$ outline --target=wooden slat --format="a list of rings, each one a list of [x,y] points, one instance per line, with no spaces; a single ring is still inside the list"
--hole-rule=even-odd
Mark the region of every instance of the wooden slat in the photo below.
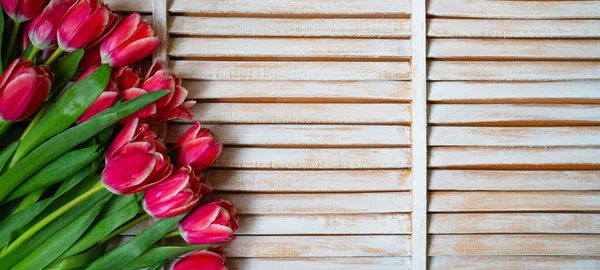
[[[172,0],[171,12],[180,13],[214,14],[263,15],[275,15],[330,16],[361,16],[384,15],[403,15],[410,14],[410,0],[391,1],[383,0],[341,0],[337,1],[327,0],[280,0],[276,1],[264,0],[204,0],[200,1],[178,0]]]
[[[544,234],[538,235],[535,234],[531,235],[437,235],[431,236],[431,243],[429,251],[430,256],[476,255],[556,255],[595,256],[600,255],[600,235],[554,235]]]
[[[429,187],[430,190],[600,190],[600,171],[514,171],[498,170],[494,171],[486,170],[430,170]]]
[[[410,255],[410,236],[288,236],[284,237],[278,236],[240,236],[235,241],[224,245],[229,257],[264,257],[268,258],[272,257],[281,258],[306,257],[369,257],[392,256],[401,256]]]
[[[526,269],[596,269],[600,268],[600,257],[564,256],[434,256],[430,258],[431,269],[437,270],[448,269],[465,269],[470,270],[481,269],[483,265],[487,270]]]
[[[192,61],[180,60],[178,61],[171,61],[171,70],[180,77],[186,79],[217,80],[299,80],[303,81],[312,80],[319,80],[340,81],[349,80],[353,81],[358,80],[410,80],[410,65],[405,62],[259,62],[237,61]]]
[[[509,18],[546,19],[572,19],[595,18],[600,18],[600,2],[594,1],[500,1],[478,0],[433,0],[428,3],[427,14],[436,16],[451,17],[484,18]]]
[[[411,32],[410,19],[341,19],[323,18],[309,19],[255,18],[233,18],[172,16],[170,23],[169,33],[179,35],[218,36],[229,36],[278,37],[355,37],[409,38]]]
[[[355,81],[349,82],[291,81],[209,81],[187,80],[182,83],[189,92],[188,99],[257,102],[284,102],[337,103],[363,103],[399,101],[410,101],[411,86],[409,82],[397,81]]]
[[[595,126],[591,127],[488,127],[463,127],[441,126],[430,127],[429,145],[432,146],[535,146],[600,146],[600,127]]]
[[[427,35],[430,37],[446,37],[473,38],[477,37],[484,38],[585,38],[600,37],[600,21],[596,20],[495,20],[473,19],[439,19],[437,18],[428,20],[428,31]]]
[[[376,169],[392,169],[407,168],[411,166],[411,152],[410,148],[378,148],[356,149],[308,149],[304,148],[282,149],[258,148],[243,148],[225,147],[213,165],[215,168],[242,168],[265,169]]]
[[[251,104],[247,103],[202,103],[193,107],[190,111],[195,117],[195,119],[205,123],[219,123],[268,124],[283,124],[285,123],[296,124],[398,124],[408,123],[410,120],[410,105],[404,104],[275,104],[255,103]]]
[[[600,62],[564,62],[542,61],[538,62],[518,61],[504,61],[500,62],[492,61],[431,61],[429,64],[429,72],[428,79],[436,81],[441,80],[453,81],[460,80],[511,81],[534,81],[543,80],[556,81],[573,80],[600,79]]]
[[[410,58],[410,40],[376,39],[302,38],[172,38],[169,55],[175,57],[220,58],[254,58],[264,58],[277,60],[288,59],[341,59],[345,58],[354,59],[372,59],[376,60],[380,58],[391,59]]]
[[[235,270],[263,270],[275,267],[288,270],[304,270],[308,269],[315,270],[330,270],[335,269],[358,270],[386,270],[411,269],[411,261],[410,257],[379,257],[369,258],[365,257],[363,258],[308,258],[296,259],[274,258],[235,258],[227,260],[228,269]]]
[[[468,168],[478,168],[499,167],[507,169],[510,168],[524,168],[533,169],[541,167],[549,167],[566,168],[570,167],[583,168],[598,168],[600,164],[600,148],[535,148],[525,147],[503,148],[469,147],[435,147],[430,150],[429,164],[431,167]]]
[[[558,125],[562,126],[567,125],[588,125],[600,123],[600,109],[598,105],[573,105],[551,104],[487,104],[483,105],[475,104],[467,104],[463,105],[455,104],[436,104],[430,106],[429,118],[429,122],[435,124],[459,124],[463,125],[482,124],[507,125],[513,125],[518,124],[519,126],[538,125]]]
[[[427,57],[441,59],[479,59],[484,58],[487,60],[500,59],[600,59],[600,40],[577,40],[555,39],[430,39],[428,49]]]
[[[430,193],[430,197],[429,212],[462,212],[485,211],[596,211],[600,210],[600,192],[586,191],[551,191],[507,192],[462,192],[439,191]]]
[[[331,171],[310,171],[288,170],[284,171],[270,170],[207,170],[205,173],[207,181],[215,190],[233,192],[352,192],[361,191],[365,192],[374,191],[387,191],[410,190],[412,177],[410,170],[357,170],[341,171],[337,170]]]
[[[503,82],[499,83],[481,82],[434,82],[430,83],[428,88],[429,92],[428,100],[433,102],[456,103],[530,103],[534,102],[543,103],[596,103],[600,102],[600,82],[596,81],[569,81],[565,82]]]
[[[152,1],[144,0],[103,0],[104,3],[108,4],[112,11],[125,12],[151,13],[152,13],[153,3]]]
[[[214,133],[218,140],[226,145],[243,146],[295,147],[301,146],[316,147],[394,147],[410,145],[410,127],[406,126],[334,125],[203,125]],[[192,125],[182,124],[174,124],[169,126],[167,142],[174,142]]]
[[[240,224],[244,224],[236,234],[241,235],[329,235],[343,234],[346,235],[353,234],[410,234],[410,223],[411,219],[409,214],[350,214],[348,215],[340,214],[335,215],[245,215],[240,218]]]
[[[240,214],[333,214],[378,213],[411,212],[411,196],[409,192],[386,192],[384,193],[357,193],[335,194],[219,194],[218,197],[230,201],[236,205],[237,209]]]
[[[573,233],[596,234],[600,234],[600,214],[544,213],[506,213],[492,214],[479,213],[475,214],[434,214],[430,215],[429,234],[474,234],[483,233],[487,234],[494,233]]]

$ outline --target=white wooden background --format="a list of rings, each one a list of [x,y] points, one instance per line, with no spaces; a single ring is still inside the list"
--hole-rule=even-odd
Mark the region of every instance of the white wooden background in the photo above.
[[[159,35],[169,42],[154,57],[169,61],[172,69],[184,79],[191,98],[199,101],[192,114],[212,129],[227,146],[207,176],[220,197],[231,200],[239,207],[242,227],[235,242],[226,246],[230,269],[343,269],[380,270],[410,268],[430,269],[589,269],[600,268],[600,47],[600,1],[428,0],[374,0],[170,0],[109,0],[109,5],[120,12],[142,12],[152,22]],[[172,141],[190,126],[188,122],[170,124],[168,141]]]

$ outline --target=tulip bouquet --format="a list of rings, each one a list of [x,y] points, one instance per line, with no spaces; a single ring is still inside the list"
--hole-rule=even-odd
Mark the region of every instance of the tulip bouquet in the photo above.
[[[164,134],[158,131],[170,120],[178,118],[192,119],[188,111],[196,102],[186,101],[187,93],[180,80],[160,62],[155,62],[144,73],[141,62],[160,46],[160,42],[147,22],[136,13],[120,18],[99,0],[1,0],[0,18],[0,137],[4,146],[0,146],[0,269],[156,269],[168,263],[172,269],[226,269],[222,247],[214,244],[232,241],[238,228],[236,209],[230,202],[212,199],[212,189],[203,180],[203,171],[217,158],[222,148],[210,131],[197,122],[170,147],[164,144]],[[108,244],[124,231],[149,218],[156,221],[133,238],[115,247]],[[161,239],[181,236],[189,245],[183,246],[161,246]]]

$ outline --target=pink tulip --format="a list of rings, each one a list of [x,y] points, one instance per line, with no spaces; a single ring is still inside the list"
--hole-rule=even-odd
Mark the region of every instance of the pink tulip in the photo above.
[[[21,35],[21,41],[19,51],[20,49],[20,53],[24,53],[27,49],[31,42],[27,34],[26,33],[29,32],[32,25],[31,22],[27,22],[25,27],[25,34]],[[38,58],[38,62],[43,62],[47,60],[52,54],[55,51],[51,49],[47,50],[42,50],[40,55],[39,53]]]
[[[113,80],[109,80],[108,84],[104,90],[104,91],[96,100],[85,112],[77,121],[77,123],[82,123],[86,121],[97,114],[113,106],[119,98],[119,94],[117,90],[117,84]],[[94,72],[99,66],[97,66],[90,69],[80,76],[77,81],[78,82],[82,80]]]
[[[179,224],[179,230],[180,234],[185,241],[192,245],[198,245],[211,244],[223,242],[229,242],[235,239],[233,235],[239,228],[239,219],[234,205],[227,201],[221,200],[217,200],[205,205],[198,207],[185,217]]]
[[[156,37],[150,25],[144,20],[142,20],[139,14],[133,13],[124,19],[117,27],[102,43],[100,48],[100,52],[102,63],[106,63],[113,67],[121,67],[135,63],[152,54],[160,45],[160,39]]]
[[[212,193],[212,188],[206,184],[202,183],[191,167],[181,167],[168,178],[162,182],[146,191],[143,200],[143,207],[147,213],[156,218],[169,218],[183,213],[188,211],[197,205],[204,194],[208,194]]]
[[[75,2],[77,0],[52,0],[37,17],[30,22],[27,28],[26,32],[33,45],[40,50],[44,50],[55,49],[57,46],[57,32],[60,21]]]
[[[219,155],[222,149],[223,145],[216,141],[209,129],[205,128],[201,128],[201,124],[197,122],[179,138],[174,147],[181,147],[175,163],[179,166],[183,166],[190,165],[195,171],[200,172],[210,166]]]
[[[119,91],[124,91],[128,89],[135,88],[139,87],[141,80],[141,71],[139,67],[133,68],[128,66],[124,66],[116,70],[112,73],[111,77],[116,83]]]
[[[58,33],[58,44],[59,48],[67,52],[71,52],[89,45],[91,48],[97,42],[113,30],[118,20],[118,16],[111,11],[101,0],[78,0],[68,11],[59,24]]]
[[[0,78],[0,117],[2,121],[11,122],[20,121],[28,117],[41,107],[48,95],[53,81],[53,74],[48,66],[38,66],[34,67],[34,63],[23,58],[17,58],[7,67]]]
[[[171,173],[173,168],[166,153],[166,148],[158,139],[156,134],[150,130],[148,124],[140,124],[138,119],[134,118],[129,122],[126,125],[109,147],[106,154],[106,165],[102,175],[102,182],[106,188],[116,194],[131,194],[148,189],[166,179]]]
[[[31,20],[41,12],[47,0],[1,0],[2,6],[4,10],[11,19],[16,22],[19,23]]]
[[[174,262],[173,267],[169,270],[227,270],[225,257],[221,247],[217,247],[206,250],[197,251],[186,256]]]
[[[100,48],[99,44],[94,46],[87,46],[85,49],[84,55],[82,57],[80,61],[77,69],[77,73],[80,74],[88,70],[93,67],[101,64],[99,49]]]

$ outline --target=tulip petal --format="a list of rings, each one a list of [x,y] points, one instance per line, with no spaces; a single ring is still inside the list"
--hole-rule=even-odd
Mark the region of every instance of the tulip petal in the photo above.
[[[119,67],[129,65],[137,62],[143,59],[151,54],[160,46],[161,42],[159,38],[153,36],[138,40],[127,45],[126,46],[122,45],[118,47],[105,56],[101,55],[103,63],[107,63],[113,67]]]
[[[196,137],[201,128],[201,124],[197,121],[196,121],[193,126],[186,131],[176,142],[174,146],[174,148],[180,147],[185,143],[193,141]]]
[[[230,236],[233,234],[233,230],[230,227],[216,224],[213,224],[208,228],[201,231],[189,232],[184,236],[183,234],[182,236],[189,244],[196,245],[212,244],[217,243],[228,242],[234,239]]]
[[[77,123],[82,123],[99,113],[109,108],[115,104],[118,99],[119,93],[112,91],[104,91],[98,98],[85,112],[78,120]]]
[[[35,93],[33,84],[38,75],[34,74],[24,74],[16,78],[7,85],[2,93],[2,97],[0,99],[0,115],[3,120],[11,122],[22,120],[25,111],[29,103],[34,97]]]
[[[135,31],[140,20],[140,15],[137,13],[132,13],[124,19],[108,37],[102,42],[100,49],[102,55],[107,55],[123,42],[131,37],[131,36]]]
[[[218,143],[211,137],[202,137],[194,140],[183,144],[176,161],[176,164],[180,166],[190,165],[196,171],[202,171],[210,166],[219,155],[222,149],[222,144]]]
[[[122,130],[113,141],[107,150],[106,157],[106,162],[118,151],[124,146],[132,140],[135,134],[138,127],[139,120],[138,118],[134,118],[128,122]]]
[[[220,207],[213,202],[209,204],[202,206],[196,209],[191,213],[186,216],[180,223],[179,227],[181,232],[192,231],[196,231],[203,230],[209,227],[213,221],[219,215]]]
[[[130,194],[136,192],[134,188],[144,182],[152,172],[156,162],[153,154],[148,152],[152,149],[152,145],[144,142],[139,142],[137,143],[131,143],[125,146],[121,152],[108,161],[102,175],[102,181],[105,187],[112,192],[118,194]]]
[[[227,270],[226,261],[224,257],[222,252],[215,252],[212,250],[202,250],[193,253],[174,262],[173,269],[171,270]]]

